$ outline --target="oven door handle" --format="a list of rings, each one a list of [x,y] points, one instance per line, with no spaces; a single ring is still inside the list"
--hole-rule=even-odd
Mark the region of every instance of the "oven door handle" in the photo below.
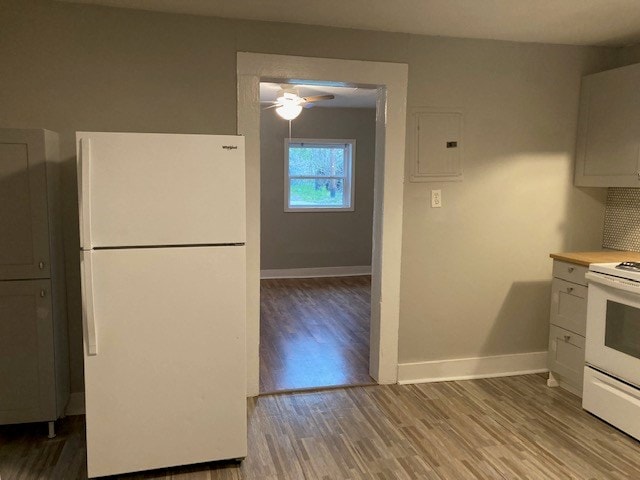
[[[588,271],[585,276],[589,283],[597,283],[612,288],[636,294],[640,294],[640,283],[608,275],[602,274],[596,272]]]

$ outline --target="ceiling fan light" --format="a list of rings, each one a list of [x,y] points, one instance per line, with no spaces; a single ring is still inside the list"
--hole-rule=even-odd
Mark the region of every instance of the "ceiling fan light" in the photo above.
[[[286,88],[288,89],[281,88],[276,95],[276,101],[280,103],[289,102],[298,102],[300,98],[298,94],[296,89],[292,88]]]
[[[286,120],[292,120],[296,118],[300,114],[302,110],[302,106],[295,104],[284,105],[280,106],[275,109],[276,113],[282,118]]]

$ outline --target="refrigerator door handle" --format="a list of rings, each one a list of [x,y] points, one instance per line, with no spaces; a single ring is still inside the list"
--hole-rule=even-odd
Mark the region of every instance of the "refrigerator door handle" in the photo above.
[[[98,342],[94,306],[93,285],[92,262],[92,256],[91,252],[82,252],[81,280],[84,292],[83,296],[82,313],[87,344],[87,352],[89,356],[94,356],[98,354]]]
[[[92,248],[91,235],[91,205],[90,201],[91,163],[91,142],[90,138],[80,138],[80,158],[79,165],[80,197],[79,195],[80,211],[81,243],[83,249],[88,249]]]

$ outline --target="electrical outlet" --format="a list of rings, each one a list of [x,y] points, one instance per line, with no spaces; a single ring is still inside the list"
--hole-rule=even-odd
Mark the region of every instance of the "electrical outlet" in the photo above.
[[[441,190],[439,189],[437,190],[431,190],[431,207],[434,208],[438,208],[442,207],[442,197]]]

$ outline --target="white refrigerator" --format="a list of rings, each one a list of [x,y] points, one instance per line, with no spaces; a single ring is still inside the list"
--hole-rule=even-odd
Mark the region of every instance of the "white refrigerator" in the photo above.
[[[80,227],[88,476],[95,477],[226,459],[242,459],[247,453],[245,341],[245,199],[244,138],[235,136],[77,132]]]

